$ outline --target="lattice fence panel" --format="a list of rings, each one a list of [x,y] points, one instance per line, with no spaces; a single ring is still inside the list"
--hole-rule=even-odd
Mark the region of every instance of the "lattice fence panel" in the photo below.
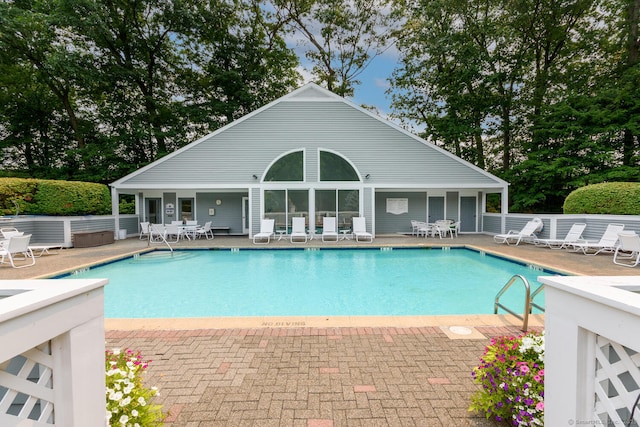
[[[640,408],[633,409],[640,390],[640,354],[635,351],[601,336],[597,336],[596,345],[595,401],[594,414],[601,421],[602,425],[631,426],[638,427],[640,423]],[[633,420],[630,419],[633,411]]]
[[[0,425],[5,426],[19,425],[24,420],[31,420],[29,425],[40,426],[50,426],[54,424],[54,398],[52,377],[53,373],[52,367],[53,359],[50,349],[50,343],[46,342],[22,354],[4,362],[0,363]]]

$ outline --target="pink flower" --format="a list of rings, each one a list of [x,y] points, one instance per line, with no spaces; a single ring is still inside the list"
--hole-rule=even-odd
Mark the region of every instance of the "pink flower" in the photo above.
[[[544,409],[544,403],[545,402],[541,401],[536,404],[536,410],[541,411],[545,410]]]
[[[541,376],[544,376],[544,369],[541,369],[538,374]]]
[[[533,378],[536,382],[540,382],[542,378],[541,377],[540,375],[534,375]]]
[[[526,365],[521,365],[520,367],[520,371],[523,373],[528,373],[529,371],[529,367]]]

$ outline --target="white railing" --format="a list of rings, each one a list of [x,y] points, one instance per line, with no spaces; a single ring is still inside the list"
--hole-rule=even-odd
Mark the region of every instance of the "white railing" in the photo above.
[[[105,426],[104,311],[103,286],[107,283],[107,279],[86,279],[82,280],[0,280],[0,425],[4,427],[77,426]]]
[[[545,425],[551,426],[594,425],[626,427],[640,425],[640,409],[637,405],[640,392],[640,316],[640,276],[632,277],[607,276],[577,277],[539,277],[540,281],[545,285],[546,311],[545,318]]]

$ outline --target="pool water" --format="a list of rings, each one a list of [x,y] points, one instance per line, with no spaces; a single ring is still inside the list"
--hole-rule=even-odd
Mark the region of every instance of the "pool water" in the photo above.
[[[514,274],[521,274],[529,280],[532,290],[538,287],[537,276],[555,274],[466,249],[424,249],[364,250],[360,249],[322,250],[198,250],[169,252],[157,251],[90,269],[66,278],[109,278],[109,283],[105,288],[105,318],[151,318],[245,316],[339,316],[493,314],[495,295]],[[524,302],[524,287],[517,282],[500,302],[521,313]],[[540,294],[535,301],[543,306],[544,297]]]

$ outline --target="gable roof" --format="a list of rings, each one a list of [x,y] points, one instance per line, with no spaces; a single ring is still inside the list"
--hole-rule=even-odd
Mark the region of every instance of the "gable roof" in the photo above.
[[[374,175],[376,186],[419,186],[483,188],[502,188],[508,186],[506,182],[441,148],[313,83],[308,83],[300,88],[112,183],[113,188],[206,188],[221,186],[255,184],[252,175],[261,175],[272,162],[284,152],[296,150],[314,151],[320,149],[332,150],[358,163],[362,172]]]

